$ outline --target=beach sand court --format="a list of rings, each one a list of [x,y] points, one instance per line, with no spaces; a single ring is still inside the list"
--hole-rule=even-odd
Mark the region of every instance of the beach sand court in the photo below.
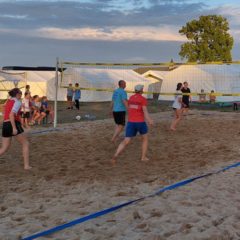
[[[149,130],[149,162],[141,162],[141,137],[136,137],[118,159],[116,166],[111,165],[110,160],[116,149],[115,145],[110,142],[114,126],[112,119],[64,124],[59,127],[59,131],[30,135],[31,160],[32,170],[27,172],[23,170],[19,144],[14,140],[9,152],[0,158],[0,239],[5,240],[19,239],[86,215],[118,204],[130,200],[153,193],[162,187],[193,176],[212,171],[239,161],[240,157],[240,134],[239,113],[233,113],[192,110],[189,116],[183,118],[176,132],[168,131],[173,112],[167,112],[152,114],[156,125]],[[108,239],[125,240],[156,240],[207,239],[216,240],[240,239],[240,168],[235,168],[225,172],[196,181],[188,185],[145,200],[110,214],[39,239],[78,240],[104,240]]]

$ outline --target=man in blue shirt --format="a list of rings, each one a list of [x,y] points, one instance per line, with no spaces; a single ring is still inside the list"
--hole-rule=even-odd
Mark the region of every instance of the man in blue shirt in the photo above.
[[[116,128],[114,134],[112,138],[112,142],[115,142],[117,138],[124,128],[125,124],[126,111],[128,106],[127,99],[127,94],[125,90],[124,90],[126,87],[126,83],[123,79],[118,82],[119,88],[114,91],[113,93],[111,106],[111,110],[113,114],[114,120],[116,124]]]

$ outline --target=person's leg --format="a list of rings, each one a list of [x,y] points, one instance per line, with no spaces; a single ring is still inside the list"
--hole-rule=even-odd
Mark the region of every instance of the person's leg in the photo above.
[[[25,118],[22,116],[25,114],[22,114],[21,117],[21,123],[23,127],[25,123]]]
[[[124,111],[122,112],[113,112],[114,122],[115,120],[116,125],[114,133],[112,138],[111,141],[114,142],[116,141],[120,134],[123,130],[125,126],[125,124],[126,112]]]
[[[176,109],[175,112],[174,120],[172,122],[170,129],[174,131],[176,130],[176,127],[181,118],[181,115],[183,110],[181,109]]]
[[[25,134],[23,133],[18,135],[17,134],[16,138],[18,142],[22,145],[22,150],[24,162],[24,169],[26,170],[31,169],[31,166],[29,164],[29,143],[27,138]]]
[[[70,109],[71,107],[71,103],[69,97],[67,95],[67,109]]]
[[[75,101],[75,105],[76,109],[80,110],[79,109],[79,100],[77,98]]]
[[[40,117],[38,119],[38,124],[40,125],[42,120],[46,117],[46,113],[45,112],[41,112]]]
[[[36,121],[40,118],[40,113],[37,111],[35,111],[33,119],[34,124],[35,122]]]
[[[129,137],[125,137],[125,138],[119,145],[116,152],[115,153],[111,161],[112,161],[113,165],[114,164],[116,163],[116,159],[119,155],[125,148],[130,142],[131,138]]]
[[[114,133],[114,134],[111,141],[114,142],[115,142],[118,137],[122,131],[123,131],[124,127],[123,125],[116,125],[116,127]]]
[[[50,110],[49,113],[50,119],[49,123],[53,123],[54,121],[54,111]]]
[[[182,109],[177,109],[176,112],[176,117],[174,127],[175,130],[177,125],[181,119],[182,113]]]
[[[187,107],[183,108],[183,112],[182,110],[183,114],[185,114],[185,117],[188,113],[189,108]]]
[[[147,151],[148,147],[148,134],[144,134],[143,136],[142,134],[142,153],[141,160],[143,161],[147,161],[149,160],[146,156]]]
[[[11,144],[11,139],[13,138],[9,137],[2,137],[2,145],[0,149],[0,156],[6,152],[9,148]]]
[[[171,124],[170,129],[172,130],[176,130],[175,127],[175,122],[177,118],[177,111],[175,108],[174,113],[174,117]]]
[[[24,119],[25,127],[28,128],[29,128],[29,118],[25,117]]]

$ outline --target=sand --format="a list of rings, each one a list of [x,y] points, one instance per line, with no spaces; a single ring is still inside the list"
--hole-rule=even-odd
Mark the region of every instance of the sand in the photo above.
[[[162,187],[192,176],[201,174],[239,161],[240,152],[239,145],[240,136],[239,113],[225,113],[201,111],[193,110],[188,117],[184,118],[176,132],[168,131],[172,112],[152,114],[156,125],[150,130],[149,153],[150,162],[144,163],[140,161],[140,137],[135,138],[127,149],[119,158],[115,168],[110,164],[110,160],[116,148],[110,141],[113,128],[112,119],[61,125],[59,131],[32,135],[30,133],[31,157],[32,170],[28,172],[23,170],[20,153],[20,146],[14,141],[8,153],[0,157],[0,240],[18,239],[55,226],[108,207],[155,192]],[[96,240],[115,239],[147,240],[178,239],[240,239],[240,167],[223,173],[200,180],[183,187],[143,201],[108,215],[54,234],[42,239]]]

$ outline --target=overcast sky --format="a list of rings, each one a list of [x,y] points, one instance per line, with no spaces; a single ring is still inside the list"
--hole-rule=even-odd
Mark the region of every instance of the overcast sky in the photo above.
[[[175,61],[180,61],[178,54],[181,45],[186,39],[177,32],[188,21],[196,19],[201,15],[220,14],[226,17],[230,24],[230,32],[234,38],[233,58],[239,60],[240,56],[240,0],[211,0],[206,1],[188,0],[69,0],[62,1],[52,0],[47,1],[43,0],[0,0],[0,41],[1,47],[0,66],[13,65],[38,66],[53,66],[57,56],[64,60],[87,62],[161,62],[169,61],[172,57]]]

